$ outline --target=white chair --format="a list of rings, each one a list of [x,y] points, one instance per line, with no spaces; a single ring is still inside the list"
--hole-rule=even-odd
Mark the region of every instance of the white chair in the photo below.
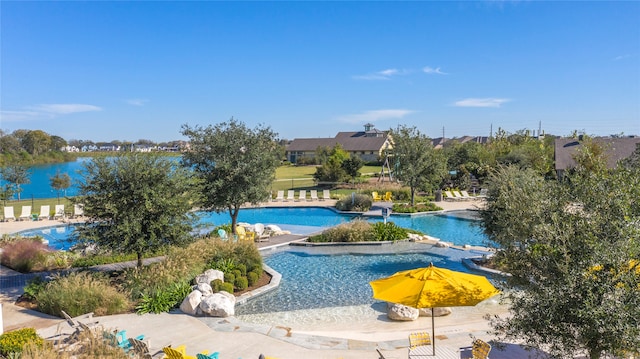
[[[50,218],[50,206],[48,205],[42,205],[40,209],[40,213],[37,220],[48,219]]]
[[[295,201],[295,191],[293,190],[288,190],[287,195],[286,201]]]
[[[82,204],[74,204],[74,209],[73,216],[74,218],[83,217],[84,215],[84,205]]]
[[[278,192],[277,190],[277,195],[275,199],[275,201],[284,201],[284,190],[279,190]]]
[[[458,199],[453,195],[451,191],[443,191],[443,192],[445,196],[444,200],[450,200],[454,201]]]
[[[65,206],[62,204],[58,204],[60,205],[55,205],[54,218],[53,216],[54,221],[55,219],[59,219],[63,220],[65,217]]]
[[[322,200],[324,200],[331,199],[330,191],[328,190],[323,190],[323,195],[321,199]]]
[[[470,196],[468,192],[463,190],[464,191],[460,191],[460,192],[462,196],[462,198],[469,200],[475,200],[476,198],[477,197]]]
[[[255,240],[259,242],[264,241],[269,241],[271,232],[265,228],[264,224],[260,223],[256,223],[253,227],[256,234],[256,236]]]
[[[306,190],[300,190],[299,192],[298,201],[306,201]]]
[[[16,221],[16,218],[14,214],[14,210],[13,206],[9,206],[11,207],[4,207],[4,220],[6,221],[11,220]]]
[[[310,200],[314,201],[318,201],[319,200],[317,192],[317,190],[310,190]]]
[[[29,205],[25,206],[22,206],[22,211],[20,217],[19,215],[19,220],[30,220],[31,218],[31,206]]]
[[[459,191],[454,191],[456,190],[452,191],[453,194],[455,199],[460,200],[464,200],[465,198],[461,195]]]

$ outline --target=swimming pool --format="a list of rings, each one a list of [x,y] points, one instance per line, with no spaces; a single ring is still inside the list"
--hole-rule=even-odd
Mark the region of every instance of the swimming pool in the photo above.
[[[241,210],[238,216],[238,222],[273,224],[277,224],[284,230],[288,230],[293,233],[306,235],[312,233],[353,220],[356,215],[341,214],[329,209],[320,207],[253,208]],[[393,215],[388,219],[400,226],[417,230],[447,242],[451,242],[457,245],[483,245],[487,239],[475,222],[447,216],[434,215],[416,216],[397,216]],[[67,250],[71,244],[66,240],[75,228],[72,224],[18,232],[24,236],[42,236],[53,248]],[[230,219],[228,213],[198,212],[200,232],[210,230],[219,225],[230,223]],[[367,220],[374,221],[382,221],[380,217],[374,217]]]

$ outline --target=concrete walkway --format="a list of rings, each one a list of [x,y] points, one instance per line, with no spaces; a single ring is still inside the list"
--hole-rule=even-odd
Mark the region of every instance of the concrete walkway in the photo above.
[[[202,350],[219,351],[221,359],[236,358],[257,358],[261,353],[281,359],[362,358],[379,358],[376,349],[380,350],[387,359],[407,358],[408,334],[414,331],[431,331],[431,318],[422,318],[413,322],[390,322],[383,316],[360,323],[342,323],[314,328],[294,328],[281,326],[276,323],[269,325],[256,325],[243,322],[235,318],[197,318],[175,311],[170,313],[138,315],[134,314],[123,314],[97,318],[103,327],[109,329],[126,329],[129,337],[145,334],[153,351],[158,351],[164,346],[186,344],[188,353],[192,355]],[[471,358],[468,348],[473,336],[487,340],[492,338],[487,332],[490,328],[483,316],[487,314],[505,313],[507,309],[495,300],[488,300],[473,308],[456,308],[451,316],[436,318],[436,359]],[[61,319],[17,306],[13,303],[22,292],[20,287],[3,285],[0,294],[5,331],[25,327],[35,327],[43,337],[51,339],[73,332],[71,328]],[[522,358],[534,357],[534,353],[526,352],[517,344],[505,343],[505,351],[500,351],[495,345],[491,353],[491,359]],[[6,222],[0,224],[0,234],[41,227],[45,225],[55,225],[54,221],[34,222]],[[270,202],[264,206],[331,206],[330,201],[304,202]],[[438,202],[440,206],[448,210],[472,209],[477,207],[477,202]],[[300,239],[298,236],[284,237],[260,243],[260,247],[281,246]],[[18,274],[6,268],[0,268],[0,275],[4,277]],[[337,311],[341,308],[330,308]]]

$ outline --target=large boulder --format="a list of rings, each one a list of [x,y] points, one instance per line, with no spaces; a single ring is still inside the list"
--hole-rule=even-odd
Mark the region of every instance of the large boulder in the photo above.
[[[433,316],[436,317],[444,316],[449,315],[452,313],[452,309],[449,307],[436,307],[434,308],[433,309]],[[431,308],[423,308],[419,309],[419,315],[422,316],[430,317],[432,316],[432,312]]]
[[[180,310],[186,314],[195,315],[197,314],[197,310],[202,300],[202,293],[198,290],[194,290],[184,299],[180,306]]]
[[[214,293],[211,287],[208,283],[198,283],[197,286],[197,290],[198,290],[201,292],[203,296],[208,296]]]
[[[390,320],[401,321],[414,321],[418,319],[419,315],[419,310],[415,308],[399,304],[391,303],[387,303],[388,312],[387,315]]]
[[[203,273],[197,276],[196,276],[195,280],[196,284],[203,283],[210,284],[213,280],[218,279],[224,281],[224,274],[222,271],[213,269],[208,269]]]
[[[215,293],[209,296],[203,297],[200,303],[199,307],[203,313],[210,316],[219,317],[224,317],[233,316],[235,313],[235,297],[231,294],[221,291],[222,292]]]

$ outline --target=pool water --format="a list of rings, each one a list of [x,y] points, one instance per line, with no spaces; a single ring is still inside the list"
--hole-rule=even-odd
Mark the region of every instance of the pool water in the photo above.
[[[330,227],[351,221],[356,216],[337,213],[327,208],[313,207],[311,208],[265,208],[245,209],[241,210],[238,216],[238,221],[249,223],[277,224],[284,230],[288,230],[295,234],[300,234],[304,235],[320,231]],[[457,245],[483,245],[488,240],[474,221],[459,219],[454,217],[435,215],[426,215],[424,216],[391,216],[388,220],[402,227],[418,230],[429,235]],[[41,236],[48,241],[50,246],[56,249],[67,250],[73,244],[66,240],[74,230],[74,225],[64,225],[49,228],[23,231],[19,233],[24,236]],[[200,231],[211,230],[217,226],[230,223],[230,218],[227,213],[203,212],[198,212]],[[367,219],[371,221],[381,221],[380,216]]]
[[[459,271],[470,272],[458,261],[452,261],[444,257],[424,252],[426,245],[406,243],[387,247],[395,247],[388,249],[401,250],[401,252],[383,253],[352,253],[314,254],[314,252],[325,250],[320,248],[304,249],[291,248],[264,258],[265,263],[282,275],[280,286],[277,290],[251,300],[236,308],[236,315],[243,315],[276,311],[291,311],[329,307],[363,305],[377,302],[373,297],[369,281],[388,276],[400,271],[424,267],[432,263],[437,266]],[[386,250],[377,245],[374,251]],[[335,251],[344,251],[342,247]]]

